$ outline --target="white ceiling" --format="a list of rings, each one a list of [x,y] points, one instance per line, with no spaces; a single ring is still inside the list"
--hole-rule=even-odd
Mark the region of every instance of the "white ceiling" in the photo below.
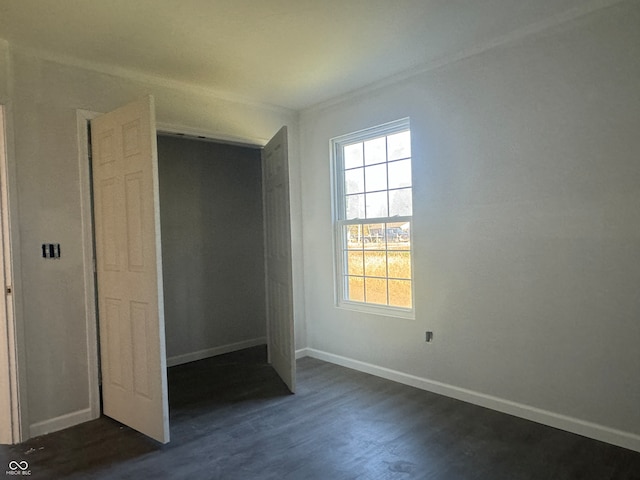
[[[0,37],[14,44],[107,67],[113,66],[211,89],[218,92],[294,109],[303,108],[418,66],[431,63],[531,26],[617,2],[601,0],[0,0]]]

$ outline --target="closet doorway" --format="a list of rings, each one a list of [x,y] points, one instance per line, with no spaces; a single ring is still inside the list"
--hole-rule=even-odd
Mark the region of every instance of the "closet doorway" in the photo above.
[[[261,152],[259,148],[227,144],[185,136],[162,134],[157,137],[166,346],[168,367],[266,343],[265,282]]]
[[[91,409],[93,419],[103,413],[163,443],[169,442],[169,431],[163,276],[157,143],[153,97],[149,96],[102,115],[78,111],[80,139],[87,133],[82,127],[82,119],[90,120],[89,184],[83,185],[83,205],[91,205],[89,210],[84,209],[85,255],[95,251],[95,257],[85,263],[85,282],[87,286],[88,337],[99,330],[99,348],[90,346],[89,361],[92,374]],[[259,152],[262,169],[263,257],[263,284],[268,361],[291,392],[295,390],[295,365],[292,292],[287,129],[283,127]],[[216,353],[216,349],[242,348],[244,341],[192,350],[173,355],[172,361],[177,363]],[[221,277],[220,271],[200,271],[203,281]],[[212,293],[201,285],[198,300]],[[95,295],[97,308],[92,307],[90,298],[92,291]],[[89,265],[95,265],[95,277],[90,273]],[[177,248],[184,248],[184,241],[176,241]],[[191,308],[195,309],[195,299],[191,297]],[[214,232],[209,232],[208,247]]]

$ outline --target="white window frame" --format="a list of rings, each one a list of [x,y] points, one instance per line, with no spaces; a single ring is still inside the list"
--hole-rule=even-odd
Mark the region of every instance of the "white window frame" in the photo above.
[[[409,117],[398,120],[330,139],[332,194],[332,210],[334,266],[335,304],[340,308],[379,315],[410,319],[415,319],[415,279],[413,237],[413,215],[407,216],[393,216],[374,218],[361,218],[348,220],[344,218],[346,196],[344,189],[344,165],[343,150],[344,146],[398,133],[407,130],[411,131]],[[344,253],[346,249],[343,227],[350,224],[375,223],[398,223],[407,221],[410,225],[409,234],[409,249],[411,261],[411,308],[406,308],[395,306],[348,300],[347,295],[347,286],[344,281],[346,261]],[[413,206],[413,174],[412,176],[412,208]],[[411,159],[413,168],[413,157],[414,153],[412,148]]]

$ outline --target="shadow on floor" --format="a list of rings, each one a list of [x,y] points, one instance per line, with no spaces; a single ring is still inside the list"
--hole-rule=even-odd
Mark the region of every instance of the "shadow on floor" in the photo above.
[[[90,478],[120,478],[116,472],[108,473],[114,467],[123,472],[164,452],[179,449],[187,442],[196,442],[218,425],[222,429],[230,414],[239,409],[249,412],[253,404],[256,409],[271,399],[290,396],[287,388],[266,360],[266,348],[262,346],[168,368],[168,380],[170,410],[171,442],[167,445],[162,445],[106,416],[62,431],[30,439],[20,445],[0,446],[0,465],[4,465],[12,478],[9,462],[19,462],[22,467],[25,461],[29,464],[30,477],[35,479]]]

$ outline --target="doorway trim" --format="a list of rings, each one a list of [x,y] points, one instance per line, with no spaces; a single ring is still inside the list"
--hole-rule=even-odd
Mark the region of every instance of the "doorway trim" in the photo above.
[[[101,413],[99,385],[100,381],[97,320],[96,289],[94,254],[93,215],[91,192],[91,184],[89,136],[88,126],[91,119],[98,117],[101,113],[85,110],[77,110],[77,131],[80,181],[80,197],[82,225],[82,236],[84,275],[86,337],[88,378],[89,386],[89,397],[90,419],[98,419]]]
[[[0,104],[0,343],[0,377],[2,385],[2,407],[0,413],[0,444],[14,444],[22,441],[27,416],[22,414],[21,401],[26,402],[26,381],[23,374],[24,358],[24,349],[17,346],[22,345],[22,330],[17,322],[16,287],[17,283],[14,274],[14,254],[18,253],[12,249],[12,239],[14,232],[11,228],[12,205],[10,195],[11,186],[15,184],[9,168],[9,132],[5,105]]]

